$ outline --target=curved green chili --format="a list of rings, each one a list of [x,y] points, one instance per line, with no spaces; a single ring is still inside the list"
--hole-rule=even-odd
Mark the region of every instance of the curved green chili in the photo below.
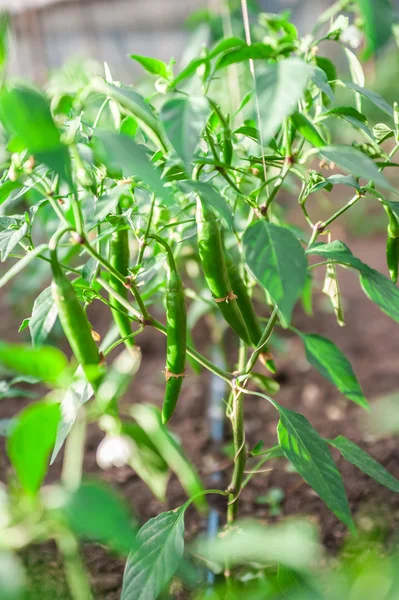
[[[196,217],[197,221],[198,244],[200,259],[207,284],[226,321],[243,341],[248,345],[251,345],[251,340],[246,326],[237,304],[237,297],[232,288],[228,275],[227,270],[221,230],[216,217],[212,210],[204,206],[199,198],[197,204],[197,213]]]
[[[399,222],[392,210],[388,205],[384,204],[384,208],[389,218],[389,224],[387,230],[386,259],[391,279],[395,284],[398,280],[399,266]]]
[[[58,261],[56,248],[51,248],[51,263],[53,276],[52,289],[52,294],[58,310],[58,315],[64,332],[76,359],[81,365],[89,381],[94,385],[98,377],[98,370],[89,368],[100,364],[100,354],[92,336],[92,330],[84,311],[77,297],[70,281],[64,274],[60,266]]]
[[[130,260],[128,229],[120,229],[113,233],[110,243],[109,258],[111,265],[124,276],[128,276],[128,271]],[[134,337],[129,337],[132,333],[130,317],[124,313],[122,305],[115,298],[111,293],[109,299],[110,304],[117,310],[111,310],[114,321],[118,328],[121,338],[124,338],[125,346],[130,350],[134,345]],[[110,284],[113,290],[125,299],[128,300],[128,289],[124,286],[122,282],[110,274]]]
[[[247,287],[240,274],[238,269],[231,256],[226,254],[226,265],[228,275],[232,289],[237,297],[237,304],[245,323],[253,346],[257,347],[262,336],[262,329],[258,320],[251,297],[248,295]],[[266,346],[261,356],[265,365],[272,373],[276,373],[276,366]]]
[[[166,380],[166,386],[162,411],[162,419],[163,423],[167,423],[171,417],[175,409],[179,396],[185,374],[186,360],[187,330],[187,319],[183,286],[181,278],[177,270],[173,254],[168,244],[161,237],[154,235],[147,236],[154,239],[167,250],[168,269],[166,287],[166,310],[167,332],[167,348],[165,374]]]

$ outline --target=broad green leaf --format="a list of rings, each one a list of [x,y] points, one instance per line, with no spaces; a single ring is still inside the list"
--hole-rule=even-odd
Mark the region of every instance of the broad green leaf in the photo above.
[[[394,320],[399,323],[399,288],[387,277],[371,268],[356,257],[352,253],[348,247],[342,242],[337,240],[328,244],[316,244],[312,246],[307,250],[307,254],[315,254],[331,260],[345,266],[351,267],[359,271],[360,276],[360,280],[363,290],[370,300],[377,304],[381,309],[384,312]]]
[[[27,600],[26,589],[26,583],[27,583],[24,569],[21,561],[16,555],[3,548],[0,552],[0,598],[3,600]]]
[[[369,298],[371,300],[381,308],[381,310],[398,323],[399,323],[399,288],[388,278],[374,269],[369,268],[365,271],[360,273],[360,280],[362,288],[365,293]]]
[[[250,138],[257,142],[261,141],[260,140],[259,130],[257,128],[249,126],[242,126],[237,129],[232,133],[236,134],[240,134]]]
[[[310,120],[304,115],[296,111],[291,117],[292,122],[294,126],[305,139],[315,147],[321,147],[325,146],[325,142],[320,134],[316,128]]]
[[[33,348],[37,348],[45,342],[57,319],[57,309],[52,294],[51,287],[47,287],[35,300],[32,311],[32,315],[29,321],[29,327],[31,335]]]
[[[95,151],[99,157],[107,166],[113,170],[122,170],[125,177],[134,176],[144,183],[161,199],[168,205],[173,204],[174,200],[170,189],[165,187],[162,179],[160,170],[151,163],[143,146],[137,144],[129,137],[108,132],[96,132],[93,139]]]
[[[287,458],[305,480],[317,493],[334,514],[352,530],[354,526],[341,476],[332,458],[327,444],[304,416],[275,404],[280,414],[280,419],[277,430],[279,442]]]
[[[328,117],[336,117],[341,119],[348,123],[352,126],[364,132],[370,139],[374,141],[373,133],[368,126],[366,117],[353,107],[347,106],[340,106],[342,107],[337,107],[325,112],[320,115],[319,120],[324,119]]]
[[[329,99],[329,100],[334,101],[334,93],[331,86],[328,81],[328,76],[324,69],[319,67],[314,67],[313,73],[311,78],[313,82]],[[331,78],[335,80],[335,77]]]
[[[320,373],[324,377],[332,383],[349,399],[368,410],[369,406],[355,375],[352,368],[351,364],[339,348],[327,338],[314,334],[305,334],[301,332],[297,332],[304,344],[306,352],[306,358]]]
[[[340,174],[336,174],[329,177],[327,179],[328,182],[333,184],[334,185],[344,185],[355,188],[356,189],[360,191],[360,187],[358,183],[352,175],[345,176]]]
[[[392,4],[390,0],[358,0],[360,10],[363,20],[364,31],[367,42],[367,46],[364,54],[364,58],[368,58],[374,55],[388,43],[392,36],[392,26],[395,20],[395,16]]]
[[[264,287],[279,310],[282,323],[285,327],[289,326],[294,305],[300,296],[307,277],[307,263],[304,251],[300,243],[293,233],[286,228],[278,226],[263,220],[255,223],[246,230],[243,241],[246,262],[251,271],[260,284]]]
[[[161,118],[164,124],[167,135],[176,152],[183,160],[186,165],[190,165],[194,152],[200,140],[200,135],[204,128],[210,112],[210,107],[206,98],[202,96],[183,96],[168,100],[163,106],[161,112]]]
[[[346,87],[355,91],[365,97],[381,110],[387,114],[391,117],[393,117],[393,110],[392,106],[387,103],[384,98],[374,91],[363,87],[355,83],[351,82],[342,82]]]
[[[131,54],[130,58],[136,61],[148,72],[155,75],[168,79],[170,72],[168,65],[164,61],[157,59],[135,54]]]
[[[363,472],[368,475],[379,483],[395,492],[399,493],[399,480],[392,475],[379,463],[374,459],[364,450],[350,440],[343,436],[339,436],[333,440],[327,440],[330,445],[338,449],[344,458],[344,459],[353,464]]]
[[[130,437],[134,446],[131,458],[129,460],[129,464],[136,473],[145,483],[156,497],[162,502],[166,502],[166,490],[170,475],[170,472],[167,464],[144,431],[137,423],[129,422],[125,422],[122,426],[122,432]]]
[[[340,145],[328,146],[321,149],[320,153],[323,157],[337,165],[355,176],[364,178],[368,180],[372,180],[375,184],[389,190],[393,190],[391,185],[372,160],[367,156],[352,146]]]
[[[220,573],[228,563],[232,568],[254,564],[268,565],[281,563],[294,569],[307,570],[320,552],[316,530],[311,524],[304,521],[293,521],[265,525],[253,519],[244,519],[237,522],[237,526],[226,529],[214,538],[200,539],[194,542],[194,552],[219,568]],[[262,595],[251,597],[261,599],[276,598],[275,594],[266,596]],[[236,598],[247,598],[246,594],[241,594]]]
[[[344,51],[347,57],[352,82],[357,85],[363,88],[365,84],[365,77],[362,65],[361,64],[355,53],[350,50],[350,49],[345,47]],[[362,95],[358,93],[355,94],[356,106],[360,113],[362,109]]]
[[[264,143],[267,144],[277,131],[286,118],[290,116],[297,108],[297,104],[303,95],[313,71],[312,67],[296,57],[275,63],[266,65],[262,75],[257,78],[257,86],[259,97],[261,122]]]
[[[137,536],[134,521],[125,505],[112,489],[100,484],[90,482],[82,484],[75,492],[70,494],[62,509],[70,527],[75,533],[80,538],[105,544],[112,549],[125,554],[135,548]]]
[[[270,45],[260,42],[256,42],[250,45],[246,45],[240,48],[231,50],[231,51],[223,55],[217,63],[215,69],[217,71],[230,65],[233,64],[250,60],[256,60],[261,59],[266,60],[275,56],[276,50]]]
[[[329,263],[326,268],[326,274],[323,286],[322,292],[326,294],[330,299],[336,316],[337,322],[340,326],[345,326],[344,314],[341,295],[339,287],[338,279],[336,269],[334,263]]]
[[[17,136],[29,153],[34,155],[38,163],[44,163],[68,183],[72,184],[68,150],[61,142],[60,134],[52,119],[48,101],[44,96],[32,88],[20,86],[3,89],[0,98],[0,119],[8,132],[13,136]]]
[[[60,417],[60,405],[42,401],[26,407],[18,416],[7,441],[7,453],[23,489],[27,494],[36,494],[39,490],[48,469],[49,458],[55,442],[58,424]]]
[[[1,204],[6,201],[9,197],[12,191],[13,191],[21,187],[20,183],[8,180],[8,181],[4,182],[0,187],[0,204]]]
[[[15,276],[18,274],[36,258],[42,252],[47,249],[47,244],[41,244],[33,250],[29,252],[21,259],[10,268],[0,279],[0,288],[2,287]]]
[[[233,223],[233,216],[229,205],[223,197],[210,183],[191,181],[183,185],[184,189],[189,188],[193,189],[198,194],[205,205],[213,209],[226,221],[227,225],[231,228]]]
[[[31,376],[43,381],[51,386],[60,384],[68,364],[66,356],[57,348],[48,346],[43,346],[38,349],[32,349],[30,345],[14,344],[8,344],[4,342],[0,342],[0,364],[17,373]]]
[[[199,477],[196,471],[189,461],[183,455],[181,449],[169,432],[167,428],[162,422],[160,410],[154,406],[143,404],[136,404],[131,409],[131,414],[149,437],[159,453],[171,470],[175,473],[187,495],[191,497],[203,491],[203,487]],[[203,510],[208,506],[205,498],[201,496],[195,502],[198,509]]]
[[[180,509],[159,514],[158,516],[149,520],[140,530],[137,537],[137,550],[128,557],[124,575],[121,600],[156,600],[167,584],[171,580],[179,565],[183,556],[184,548],[184,518],[185,508],[184,504]]]
[[[134,116],[137,120],[140,126],[157,147],[160,147],[163,151],[167,151],[169,147],[168,141],[159,118],[155,114],[152,109],[146,102],[144,98],[135,92],[129,87],[106,82],[98,77],[93,84],[94,89],[117,102],[130,116]]]
[[[189,77],[195,74],[198,68],[202,65],[210,62],[214,58],[224,53],[236,48],[242,48],[247,46],[246,42],[241,38],[231,38],[225,39],[218,43],[207,55],[202,58],[193,59],[176,77],[170,85],[173,88]]]
[[[23,223],[22,226],[16,229],[14,228],[7,229],[1,232],[0,233],[0,254],[1,262],[5,262],[9,255],[18,244],[25,236],[28,230],[28,226],[27,223]]]
[[[325,57],[316,55],[316,61],[317,67],[323,70],[327,77],[328,82],[330,82],[332,89],[335,84],[335,80],[337,79],[337,71],[335,66],[333,62],[329,59]]]

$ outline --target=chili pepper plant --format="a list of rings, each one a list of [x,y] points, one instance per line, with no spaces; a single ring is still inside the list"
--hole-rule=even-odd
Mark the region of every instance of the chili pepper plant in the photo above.
[[[392,177],[399,144],[399,110],[366,86],[361,61],[347,44],[351,30],[361,36],[361,26],[352,17],[362,15],[368,55],[375,53],[384,41],[374,30],[363,2],[339,2],[320,18],[312,33],[302,38],[286,15],[260,14],[250,29],[244,12],[245,30],[218,40],[182,67],[137,54],[130,56],[149,73],[145,96],[132,85],[114,81],[108,64],[100,74],[58,75],[44,90],[4,77],[0,100],[4,147],[0,192],[0,251],[4,268],[0,288],[11,289],[15,282],[35,282],[36,300],[20,329],[21,343],[0,342],[0,362],[6,374],[9,395],[33,394],[16,387],[22,381],[48,387],[48,392],[1,425],[12,470],[8,487],[1,488],[0,550],[15,572],[20,572],[14,553],[33,542],[54,539],[63,557],[71,595],[75,600],[93,597],[79,554],[78,539],[97,541],[128,557],[122,599],[157,599],[177,573],[197,598],[207,593],[205,567],[220,574],[222,598],[229,591],[248,598],[254,578],[263,598],[279,598],[283,579],[286,594],[296,593],[299,579],[306,588],[304,565],[313,555],[314,541],[297,525],[289,530],[250,525],[240,537],[240,493],[253,477],[262,477],[262,466],[269,460],[288,461],[348,530],[356,530],[341,477],[329,449],[336,448],[344,458],[397,494],[399,482],[360,447],[347,438],[323,439],[304,416],[279,404],[272,334],[300,337],[309,363],[351,402],[367,411],[370,407],[349,361],[331,339],[295,328],[294,310],[299,303],[310,313],[312,291],[319,286],[321,272],[339,327],[344,320],[339,281],[341,269],[351,269],[367,297],[398,324],[399,205]],[[200,376],[207,371],[226,385],[225,412],[232,434],[231,481],[226,489],[206,489],[171,430],[189,370]],[[104,433],[96,456],[102,468],[130,465],[157,498],[165,502],[169,472],[175,472],[189,499],[182,507],[155,516],[138,531],[138,524],[112,489],[82,478],[86,425],[95,422]],[[365,264],[338,238],[334,227],[358,203],[387,214],[387,262],[390,278]],[[140,338],[146,330],[167,338],[164,375],[164,395],[162,410],[140,402],[140,390],[133,387],[135,403],[127,402],[127,388],[141,365]],[[224,537],[208,546],[199,544],[184,561],[184,513],[192,503],[204,515],[212,493],[225,497]],[[274,446],[248,446],[245,434],[245,408],[256,395],[272,405],[279,419]],[[226,349],[226,363],[222,368],[196,347],[192,331],[199,317],[207,321],[211,341]],[[62,449],[63,463],[61,482],[42,485],[48,469]],[[91,325],[100,309],[107,314],[109,329],[100,336]],[[18,595],[23,585],[22,575],[4,583]],[[330,216],[318,221],[320,196],[330,208]],[[341,66],[337,67],[324,53],[333,43]],[[280,576],[278,589],[270,565],[278,563]],[[290,219],[296,205],[303,223]],[[379,120],[368,120],[369,107]],[[252,578],[242,578],[243,564]]]

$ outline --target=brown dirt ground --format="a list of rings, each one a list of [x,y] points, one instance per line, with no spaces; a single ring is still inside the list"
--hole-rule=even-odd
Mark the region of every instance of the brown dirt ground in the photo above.
[[[398,326],[365,297],[354,273],[340,268],[340,281],[345,301],[346,326],[341,328],[336,323],[334,315],[325,311],[326,299],[322,294],[315,295],[315,317],[307,318],[299,308],[295,316],[295,325],[305,331],[325,335],[334,341],[348,356],[370,402],[381,396],[397,390],[399,343]],[[399,443],[393,438],[376,438],[364,420],[362,410],[348,401],[306,363],[302,346],[297,338],[287,334],[288,353],[276,356],[281,392],[276,396],[279,403],[304,414],[322,435],[330,437],[342,434],[359,443],[395,475],[399,478]],[[281,487],[286,495],[282,505],[282,515],[303,515],[318,524],[325,547],[334,554],[342,545],[346,531],[310,488],[301,482],[298,475],[287,471],[285,461],[275,461],[273,471],[255,476],[241,495],[240,513],[271,521],[268,508],[254,502],[272,486]],[[224,478],[223,485],[227,485],[230,472],[224,455],[213,448],[210,442],[206,413],[209,379],[208,375],[197,377],[190,373],[185,382],[183,394],[175,415],[171,422],[171,429],[181,438],[184,449],[199,471],[205,483],[210,483],[210,467],[221,466]],[[156,500],[137,476],[128,467],[101,472],[95,463],[95,453],[102,434],[93,426],[88,433],[84,472],[98,476],[117,487],[142,522],[164,510],[177,507],[186,499],[175,477],[170,480],[166,507]],[[395,530],[399,521],[399,497],[362,474],[353,466],[339,458],[338,464],[343,476],[352,510],[358,521],[371,513],[383,521],[388,534]],[[155,332],[145,332],[140,342],[143,353],[142,367],[125,399],[125,403],[148,402],[160,405],[163,392],[164,338]],[[29,598],[69,598],[60,571],[60,560],[53,545],[31,547],[24,555],[24,560],[32,576],[32,586]],[[109,554],[100,546],[85,544],[83,550],[97,600],[116,600],[120,593],[124,561]],[[275,443],[276,413],[268,403],[260,398],[247,397],[245,406],[247,439],[250,447],[263,438],[266,447]],[[384,241],[377,237],[351,243],[352,251],[368,264],[385,272]],[[15,414],[24,406],[24,401],[11,399],[0,402],[0,419]],[[187,520],[188,535],[192,536],[205,527],[206,521],[190,509]],[[11,320],[3,319],[1,339],[12,340]],[[200,327],[195,340],[205,354],[209,351]],[[61,456],[50,471],[49,481],[59,477]],[[224,519],[224,499],[213,501]],[[94,328],[101,330],[101,326],[93,315]],[[344,232],[337,232],[335,236],[345,240]],[[0,464],[4,465],[4,455]]]

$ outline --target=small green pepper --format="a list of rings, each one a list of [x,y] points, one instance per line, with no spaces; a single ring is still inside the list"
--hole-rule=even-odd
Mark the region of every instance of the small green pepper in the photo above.
[[[123,275],[127,277],[130,260],[128,229],[118,229],[112,236],[110,244],[110,264],[118,270]],[[124,342],[129,351],[134,345],[134,337],[128,338],[126,337],[132,334],[131,321],[129,317],[125,312],[125,308],[110,294],[109,299],[110,304],[117,310],[112,310],[112,314],[114,321],[118,328],[121,338],[126,338]],[[125,299],[128,300],[128,290],[119,279],[111,275],[110,282],[112,289]]]
[[[98,378],[98,371],[89,367],[97,366],[100,362],[100,354],[92,336],[92,332],[91,327],[82,306],[78,300],[72,285],[61,269],[57,257],[57,250],[55,248],[51,250],[51,263],[53,276],[52,289],[52,294],[58,310],[58,315],[64,332],[76,359],[82,367],[88,379],[94,386]]]
[[[389,222],[387,230],[387,237],[386,252],[387,264],[392,281],[396,283],[398,279],[399,265],[399,221],[389,206],[384,204],[384,208],[389,218]]]
[[[243,341],[248,345],[251,345],[251,340],[246,326],[237,303],[237,297],[232,288],[228,275],[226,264],[226,259],[221,230],[215,215],[212,210],[204,206],[199,198],[197,204],[197,213],[196,218],[197,222],[198,244],[200,258],[205,278],[208,286],[226,321]]]
[[[228,275],[234,293],[237,297],[237,303],[247,328],[253,346],[257,347],[262,335],[262,330],[256,314],[252,300],[248,294],[247,287],[240,274],[238,269],[231,256],[227,254],[226,263]],[[276,368],[272,358],[266,347],[261,356],[262,361],[272,373],[276,373]]]

